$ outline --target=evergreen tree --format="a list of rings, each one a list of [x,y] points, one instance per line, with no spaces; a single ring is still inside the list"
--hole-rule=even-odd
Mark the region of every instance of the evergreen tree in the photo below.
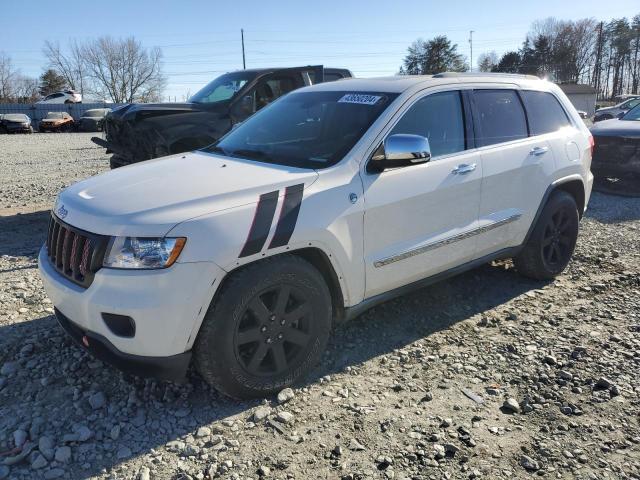
[[[39,90],[40,94],[44,97],[48,95],[65,89],[67,84],[64,78],[53,69],[48,69],[41,75],[40,80],[40,85]]]

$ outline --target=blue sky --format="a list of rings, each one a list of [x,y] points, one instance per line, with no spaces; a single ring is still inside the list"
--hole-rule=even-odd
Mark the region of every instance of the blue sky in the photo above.
[[[390,0],[347,1],[324,0],[319,2],[280,0],[270,2],[249,0],[233,2],[205,1],[124,0],[86,1],[66,0],[55,6],[49,2],[7,2],[0,18],[0,49],[7,53],[24,74],[38,76],[47,64],[41,52],[45,40],[59,41],[64,45],[71,38],[84,39],[107,34],[118,37],[133,35],[149,46],[161,46],[164,54],[164,70],[168,78],[167,96],[181,100],[221,73],[242,68],[240,29],[244,27],[247,67],[290,66],[313,64],[350,68],[356,76],[369,77],[396,73],[409,44],[416,39],[445,34],[457,45],[461,53],[469,56],[469,30],[474,30],[474,61],[481,52],[495,50],[498,54],[520,46],[533,20],[553,16],[564,19],[592,17],[602,21],[640,13],[639,0],[576,0],[462,1]]]

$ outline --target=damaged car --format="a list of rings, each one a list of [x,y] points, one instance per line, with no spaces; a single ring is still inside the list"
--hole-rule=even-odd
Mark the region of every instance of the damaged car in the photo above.
[[[640,104],[634,108],[618,118],[602,121],[595,124],[590,129],[595,141],[595,147],[591,167],[594,175],[603,177],[612,176],[627,178],[633,177],[640,178]]]
[[[306,67],[250,69],[227,73],[209,83],[184,103],[130,104],[113,110],[104,120],[104,138],[92,137],[95,143],[107,149],[107,153],[111,153],[110,166],[114,168],[163,156],[195,150],[212,144],[234,127],[265,106],[288,92],[309,85],[352,77],[350,70],[318,66],[304,66]]]
[[[81,117],[78,122],[77,128],[81,131],[94,132],[103,130],[104,120],[107,115],[111,112],[111,108],[100,108],[98,109],[92,109],[85,111]]]

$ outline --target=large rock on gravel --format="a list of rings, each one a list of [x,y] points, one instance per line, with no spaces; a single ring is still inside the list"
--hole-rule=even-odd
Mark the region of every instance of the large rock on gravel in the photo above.
[[[536,471],[540,469],[540,467],[539,463],[530,457],[525,455],[522,455],[520,459],[520,465],[524,468],[529,471]]]
[[[16,362],[5,362],[1,368],[0,369],[0,374],[5,375],[11,375],[17,372],[19,368],[19,364]]]
[[[294,391],[290,388],[286,388],[279,392],[277,396],[277,401],[281,404],[285,403],[291,400],[295,397],[295,395]]]
[[[71,459],[71,455],[72,453],[71,448],[67,446],[62,446],[64,447],[59,447],[55,452],[55,460],[58,462],[62,463],[66,463]]]

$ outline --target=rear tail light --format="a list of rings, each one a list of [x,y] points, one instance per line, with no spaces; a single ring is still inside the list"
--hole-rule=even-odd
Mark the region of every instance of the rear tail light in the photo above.
[[[593,135],[590,134],[589,137],[589,143],[591,156],[593,157],[594,150],[595,146],[595,141]]]

